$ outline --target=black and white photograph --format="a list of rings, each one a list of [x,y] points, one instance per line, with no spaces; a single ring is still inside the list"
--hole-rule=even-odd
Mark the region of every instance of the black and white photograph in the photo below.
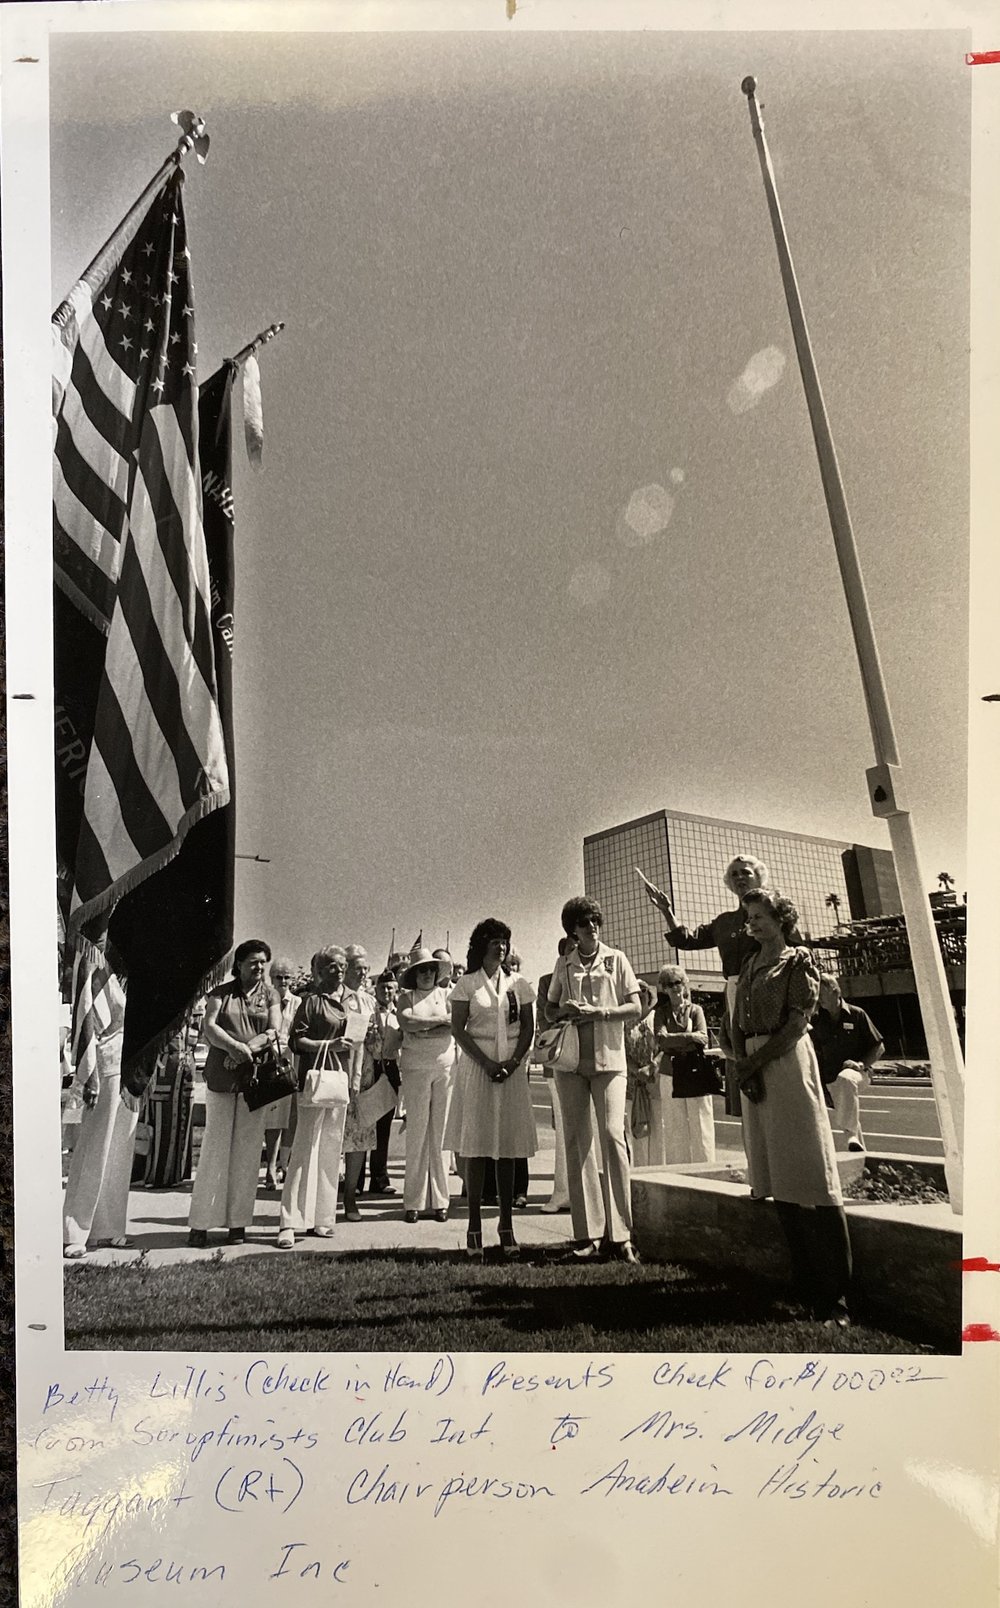
[[[505,33],[63,33],[50,47],[56,885],[61,1062],[46,1071],[61,1129],[65,1347],[109,1351],[945,1353],[961,1347],[969,562],[970,79],[959,32],[535,32]]]

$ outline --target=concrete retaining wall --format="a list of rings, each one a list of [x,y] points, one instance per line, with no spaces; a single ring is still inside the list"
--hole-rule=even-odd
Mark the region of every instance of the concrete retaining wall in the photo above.
[[[856,1299],[860,1309],[904,1334],[953,1352],[960,1352],[962,1223],[947,1206],[875,1205],[866,1203],[847,1205],[854,1258]],[[771,1202],[752,1202],[745,1183],[731,1183],[718,1176],[725,1168],[705,1167],[638,1169],[632,1175],[634,1238],[639,1251],[648,1259],[696,1262],[751,1273],[774,1282],[786,1281],[788,1265],[784,1238]],[[843,1173],[849,1158],[838,1158]]]

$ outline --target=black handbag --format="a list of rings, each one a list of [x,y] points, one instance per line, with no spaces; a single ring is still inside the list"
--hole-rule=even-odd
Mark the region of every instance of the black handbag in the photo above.
[[[718,1062],[701,1048],[670,1056],[674,1098],[689,1098],[724,1093],[724,1082]]]
[[[272,1042],[255,1052],[249,1079],[242,1091],[244,1100],[252,1112],[298,1091],[298,1076],[290,1056],[278,1050]]]

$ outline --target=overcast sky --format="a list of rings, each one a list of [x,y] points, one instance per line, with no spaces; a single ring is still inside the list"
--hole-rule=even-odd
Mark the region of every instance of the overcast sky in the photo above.
[[[951,871],[963,889],[967,687],[969,91],[964,35],[863,35],[530,34],[54,37],[52,43],[53,306],[61,298],[172,145],[171,109],[192,106],[207,118],[213,146],[204,170],[189,162],[186,199],[202,377],[274,318],[288,328],[262,355],[266,464],[256,476],[236,452],[239,848],[271,862],[240,865],[236,936],[260,934],[302,961],[320,941],[361,941],[381,960],[392,930],[463,948],[473,922],[490,913],[509,920],[533,976],[551,961],[561,903],[582,886],[582,836],[663,806],[853,841],[888,843],[867,807],[868,726],[740,79],[755,71],[791,242],[855,526],[926,872]]]

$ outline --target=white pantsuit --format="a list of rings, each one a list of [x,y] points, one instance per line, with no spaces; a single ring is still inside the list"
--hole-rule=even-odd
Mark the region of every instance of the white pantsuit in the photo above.
[[[333,1229],[335,1225],[340,1166],[349,1095],[348,1076],[344,1068],[338,1068],[342,1096],[335,1104],[319,1107],[303,1103],[302,1096],[298,1099],[296,1128],[281,1198],[280,1227],[302,1234],[313,1228]]]
[[[607,1239],[616,1245],[630,1240],[632,1226],[629,1159],[624,1137],[626,1070],[584,1074],[556,1071],[555,1075],[563,1123],[568,1187],[574,1238],[579,1241]],[[593,1120],[595,1115],[604,1172],[598,1175],[594,1143]]]
[[[81,1246],[124,1237],[126,1233],[128,1202],[138,1110],[130,1110],[120,1099],[120,1074],[100,1077],[98,1098],[94,1107],[83,1111],[79,1132],[71,1158],[65,1195],[63,1241],[65,1246]]]
[[[681,1163],[714,1162],[716,1158],[715,1124],[712,1095],[673,1099],[672,1077],[661,1074],[658,1078],[661,1094],[664,1164]]]
[[[443,1148],[443,1142],[451,1090],[452,1070],[450,1065],[439,1062],[431,1069],[415,1069],[400,1061],[401,1084],[406,1110],[406,1135],[404,1193],[404,1211],[445,1210],[449,1203],[448,1174]]]
[[[207,1230],[220,1227],[245,1228],[253,1219],[265,1125],[265,1108],[251,1113],[241,1094],[216,1092],[205,1088],[205,1124],[199,1160],[192,1193],[189,1227],[194,1230]]]

